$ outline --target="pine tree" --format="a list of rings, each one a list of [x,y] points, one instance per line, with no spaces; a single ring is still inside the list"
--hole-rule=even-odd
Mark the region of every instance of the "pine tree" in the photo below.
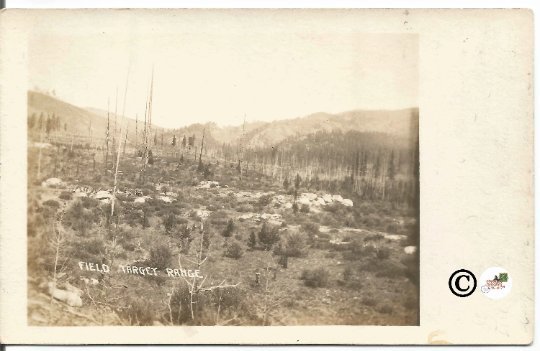
[[[44,116],[43,112],[41,112],[39,118],[38,126],[40,130],[42,130],[44,121]]]
[[[290,186],[289,179],[287,178],[285,178],[283,182],[283,186],[285,190],[288,190],[289,186]]]
[[[163,224],[165,228],[165,232],[169,235],[170,235],[176,224],[176,218],[174,214],[172,213],[165,218]]]
[[[257,239],[254,231],[251,231],[248,241],[248,247],[251,249],[255,249],[257,244]]]
[[[259,242],[261,243],[263,247],[266,251],[270,251],[275,243],[279,242],[280,238],[279,233],[276,227],[272,227],[264,223],[259,234]]]
[[[390,156],[388,165],[387,170],[387,175],[390,180],[393,180],[395,176],[395,172],[394,157],[394,152],[392,149]]]
[[[49,135],[52,128],[52,122],[50,118],[51,117],[47,117],[46,124],[46,134]]]
[[[223,237],[227,238],[231,237],[235,229],[234,221],[231,219],[229,219],[227,226],[223,232],[222,235]]]
[[[297,191],[300,187],[301,182],[302,180],[299,174],[297,173],[295,180],[295,188]]]
[[[148,228],[150,225],[147,214],[147,210],[143,210],[142,227],[144,228]]]

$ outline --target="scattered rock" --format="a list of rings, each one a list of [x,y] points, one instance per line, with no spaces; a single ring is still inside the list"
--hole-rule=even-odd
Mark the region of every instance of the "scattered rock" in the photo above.
[[[58,289],[54,282],[48,282],[48,290],[50,295],[57,300],[61,301],[73,307],[82,307],[82,301],[79,294],[75,292],[66,290]]]
[[[147,200],[152,198],[149,196],[140,196],[142,197],[138,197],[134,199],[134,203],[143,203],[143,205],[146,201]]]
[[[343,199],[341,202],[344,206],[351,207],[353,206],[353,201],[349,199]]]
[[[94,196],[95,199],[101,200],[110,199],[112,198],[112,194],[107,191],[105,191],[101,190],[103,191],[98,191]]]
[[[405,235],[391,234],[383,233],[384,238],[390,240],[395,241],[405,239],[406,237]]]
[[[48,148],[52,147],[52,144],[48,143],[37,142],[33,142],[32,144],[31,142],[31,147],[39,148],[44,149],[44,148]]]
[[[205,189],[216,188],[220,188],[219,182],[215,181],[202,181],[194,188],[199,189]]]
[[[404,252],[407,254],[413,254],[417,251],[417,247],[415,246],[408,246],[404,248]]]
[[[167,196],[158,196],[158,199],[166,203],[172,203],[173,201],[173,199],[171,197]]]
[[[65,186],[65,183],[59,178],[50,178],[42,182],[42,186],[45,187],[56,188],[60,188]]]
[[[263,221],[268,222],[275,225],[280,225],[282,222],[282,217],[280,214],[276,214],[262,213],[263,214],[255,213],[245,213],[238,217],[238,220],[243,221],[252,219],[255,222],[259,222]]]
[[[207,210],[196,210],[195,214],[200,218],[203,219],[208,218],[211,213],[211,211]]]
[[[340,195],[332,195],[332,200],[334,201],[341,202],[343,201],[343,197]]]

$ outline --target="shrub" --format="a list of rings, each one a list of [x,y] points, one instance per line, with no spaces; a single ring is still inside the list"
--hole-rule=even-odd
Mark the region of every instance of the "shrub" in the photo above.
[[[376,253],[377,258],[383,260],[388,259],[390,255],[390,250],[386,248],[379,248]]]
[[[70,256],[71,256],[80,260],[85,260],[89,261],[94,260],[98,261],[105,252],[105,245],[103,240],[99,238],[93,238],[84,240],[86,239],[79,240],[73,243],[70,249]]]
[[[228,220],[227,226],[223,232],[222,231],[222,236],[226,238],[227,238],[231,237],[235,229],[234,221],[231,219]]]
[[[98,209],[92,210],[84,208],[83,202],[77,200],[73,205],[68,208],[63,218],[63,223],[70,227],[75,231],[77,235],[86,235],[86,234],[93,223],[100,221],[100,215],[95,212],[100,210]]]
[[[405,301],[404,306],[407,309],[413,310],[417,308],[417,303],[415,298],[411,297],[410,297]]]
[[[303,205],[300,208],[300,212],[304,213],[308,213],[310,212],[310,208],[309,205],[305,204],[301,204]]]
[[[238,204],[240,205],[236,206],[236,211],[245,213],[249,212],[253,212],[254,210],[253,206],[249,204]]]
[[[364,239],[365,242],[374,241],[378,241],[383,239],[384,237],[383,235],[376,233],[378,234],[373,234],[367,235]]]
[[[134,297],[128,299],[126,308],[121,310],[121,316],[131,322],[131,325],[147,326],[152,325],[154,318],[154,311],[152,305],[148,303],[146,299],[142,297]]]
[[[374,269],[377,271],[376,276],[379,277],[389,278],[393,279],[402,278],[406,275],[406,271],[404,267],[400,265],[393,263],[390,261],[383,261],[385,262],[379,265],[375,265]]]
[[[279,241],[280,239],[279,233],[277,228],[267,224],[268,223],[264,223],[261,228],[261,230],[258,235],[259,241],[263,247],[266,251],[270,251],[271,250],[273,245]]]
[[[411,255],[403,259],[402,262],[405,266],[404,274],[414,285],[418,287],[419,281],[419,267],[418,254],[416,253],[413,255]]]
[[[399,233],[402,226],[396,223],[392,222],[386,225],[385,231],[389,233]]]
[[[160,245],[153,247],[150,251],[150,256],[146,263],[150,266],[155,267],[159,269],[163,269],[169,266],[170,262],[171,262],[172,254],[168,246],[164,245]]]
[[[176,225],[176,218],[174,214],[172,213],[170,213],[163,221],[164,229],[165,227],[165,232],[169,235],[170,235],[172,230],[173,230]]]
[[[82,206],[86,209],[90,209],[98,206],[99,202],[97,199],[87,197],[83,197],[79,199],[81,200]]]
[[[375,306],[377,302],[376,301],[374,298],[368,297],[364,297],[362,300],[362,304],[366,305],[367,306],[371,306],[371,307]]]
[[[287,236],[284,252],[284,254],[290,257],[301,257],[305,255],[306,251],[306,241],[303,235],[297,232],[290,232]]]
[[[387,314],[391,314],[393,312],[393,308],[392,307],[387,305],[384,305],[377,308],[377,311],[380,313]]]
[[[319,235],[320,233],[320,229],[319,224],[311,222],[309,222],[302,225],[302,228],[306,233],[309,237],[311,237],[315,235]]]
[[[230,258],[237,259],[241,258],[243,256],[244,252],[244,251],[241,245],[237,242],[232,242],[234,243],[229,244],[226,249],[225,252],[225,256]]]
[[[60,203],[59,205],[58,201],[50,199],[51,200],[48,200],[44,202],[43,203],[44,206],[48,206],[51,207],[56,208],[60,207]]]
[[[220,206],[217,205],[213,203],[207,206],[207,209],[210,211],[216,211],[220,209]]]
[[[264,195],[260,197],[258,201],[258,204],[261,208],[266,206],[270,204],[272,200],[272,195]]]
[[[301,278],[306,286],[313,287],[324,287],[328,285],[330,275],[328,271],[324,268],[317,268],[315,269],[307,269],[302,272]]]
[[[72,194],[70,192],[66,191],[62,191],[60,195],[59,196],[60,199],[65,200],[71,200],[72,198]]]

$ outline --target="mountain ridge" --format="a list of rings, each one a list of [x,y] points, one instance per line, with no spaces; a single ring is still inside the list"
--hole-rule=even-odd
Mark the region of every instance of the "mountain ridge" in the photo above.
[[[396,110],[351,110],[335,114],[323,112],[316,112],[305,116],[264,122],[260,121],[246,122],[244,133],[242,125],[236,126],[218,126],[215,122],[197,123],[177,128],[163,128],[159,126],[153,126],[153,130],[159,141],[163,135],[163,140],[171,141],[174,134],[180,143],[183,135],[190,136],[195,134],[198,141],[201,137],[202,129],[206,129],[205,138],[210,144],[234,144],[239,142],[244,134],[245,143],[252,147],[259,147],[275,145],[289,138],[306,135],[322,131],[330,132],[337,131],[381,132],[399,137],[417,137],[419,108],[413,107]],[[28,116],[38,116],[42,113],[46,115],[54,113],[62,119],[62,124],[67,123],[69,133],[84,135],[104,136],[107,126],[107,111],[94,108],[83,108],[70,104],[52,96],[33,91],[28,91]],[[126,117],[128,124],[128,140],[135,140],[135,119],[131,117]],[[138,131],[143,131],[144,116],[139,118]],[[114,112],[110,112],[110,126],[114,129]],[[121,123],[122,116],[117,115],[117,124]]]

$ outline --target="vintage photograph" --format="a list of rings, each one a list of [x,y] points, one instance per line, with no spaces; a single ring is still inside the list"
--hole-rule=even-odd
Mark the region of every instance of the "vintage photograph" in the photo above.
[[[92,28],[82,14],[75,15],[62,26],[32,32],[28,42],[27,143],[27,323],[31,326],[170,326],[419,325],[419,200],[420,192],[419,173],[418,34],[345,31],[309,26],[286,26],[268,17],[235,23],[228,12],[210,11],[164,17],[159,23],[115,16],[114,11],[103,15],[101,24]],[[220,26],[219,17],[225,18],[228,26]]]

